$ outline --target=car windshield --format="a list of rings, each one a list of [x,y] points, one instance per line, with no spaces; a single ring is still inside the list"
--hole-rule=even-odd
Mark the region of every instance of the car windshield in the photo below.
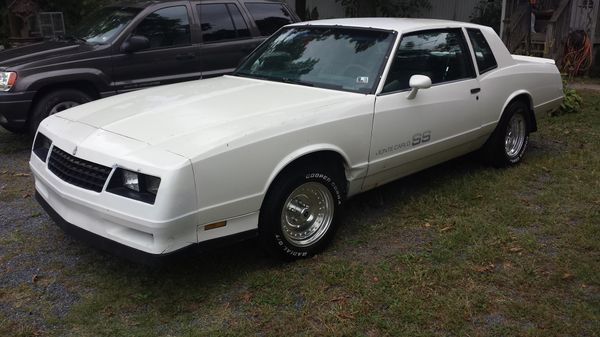
[[[369,29],[329,27],[304,27],[286,27],[255,51],[236,71],[233,75],[332,89],[363,93],[372,93],[379,79],[384,63],[393,43],[395,35],[389,31]]]
[[[81,22],[83,22],[75,31],[74,37],[92,44],[104,44],[109,42],[125,28],[141,10],[141,8],[123,7],[106,7],[96,11]]]

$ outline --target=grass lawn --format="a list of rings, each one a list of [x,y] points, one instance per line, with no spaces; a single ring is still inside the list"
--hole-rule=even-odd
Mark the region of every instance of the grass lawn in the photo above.
[[[0,336],[475,336],[598,336],[600,329],[600,92],[583,92],[586,108],[581,114],[540,119],[539,132],[532,135],[530,150],[522,164],[508,170],[485,167],[469,156],[436,167],[349,200],[345,216],[332,246],[318,257],[287,264],[280,263],[266,256],[253,241],[207,252],[162,269],[145,268],[100,252],[67,238],[31,201],[22,204],[32,219],[0,237],[0,263],[5,265],[0,281],[12,279],[14,273],[24,273],[23,282],[7,282],[0,286]],[[0,175],[0,184],[6,191],[0,201],[8,205],[24,195],[10,170]],[[19,155],[27,161],[27,148],[4,133],[1,154]],[[27,190],[34,190],[29,177]],[[35,228],[24,226],[33,221]]]

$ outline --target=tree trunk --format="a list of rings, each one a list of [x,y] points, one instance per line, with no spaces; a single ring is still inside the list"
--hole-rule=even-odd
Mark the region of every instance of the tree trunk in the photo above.
[[[360,17],[373,17],[377,16],[377,1],[373,0],[358,0],[356,1],[357,7],[357,15]]]
[[[306,12],[307,10],[306,4],[306,0],[296,0],[296,12],[298,15],[302,20],[306,20],[307,18]]]

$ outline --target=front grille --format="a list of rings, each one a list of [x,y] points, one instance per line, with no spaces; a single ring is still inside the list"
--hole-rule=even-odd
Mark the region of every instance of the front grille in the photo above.
[[[77,158],[54,146],[51,153],[48,165],[51,172],[61,179],[73,185],[86,189],[98,192],[101,192],[104,185],[111,171],[111,168],[100,165],[81,159]]]

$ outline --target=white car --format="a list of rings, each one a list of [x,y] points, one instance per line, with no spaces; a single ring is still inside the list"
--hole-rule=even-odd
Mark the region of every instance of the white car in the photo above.
[[[563,98],[561,76],[552,60],[511,55],[491,28],[472,24],[437,20],[377,18],[326,20],[287,25],[263,44],[230,76],[165,86],[112,97],[67,110],[44,120],[37,133],[30,162],[39,201],[62,228],[114,252],[136,258],[159,257],[196,244],[222,238],[240,238],[257,234],[268,249],[285,258],[308,257],[322,250],[332,238],[340,208],[348,197],[480,148],[489,162],[502,167],[520,162],[527,147],[530,132],[536,131],[536,116],[558,108]]]

